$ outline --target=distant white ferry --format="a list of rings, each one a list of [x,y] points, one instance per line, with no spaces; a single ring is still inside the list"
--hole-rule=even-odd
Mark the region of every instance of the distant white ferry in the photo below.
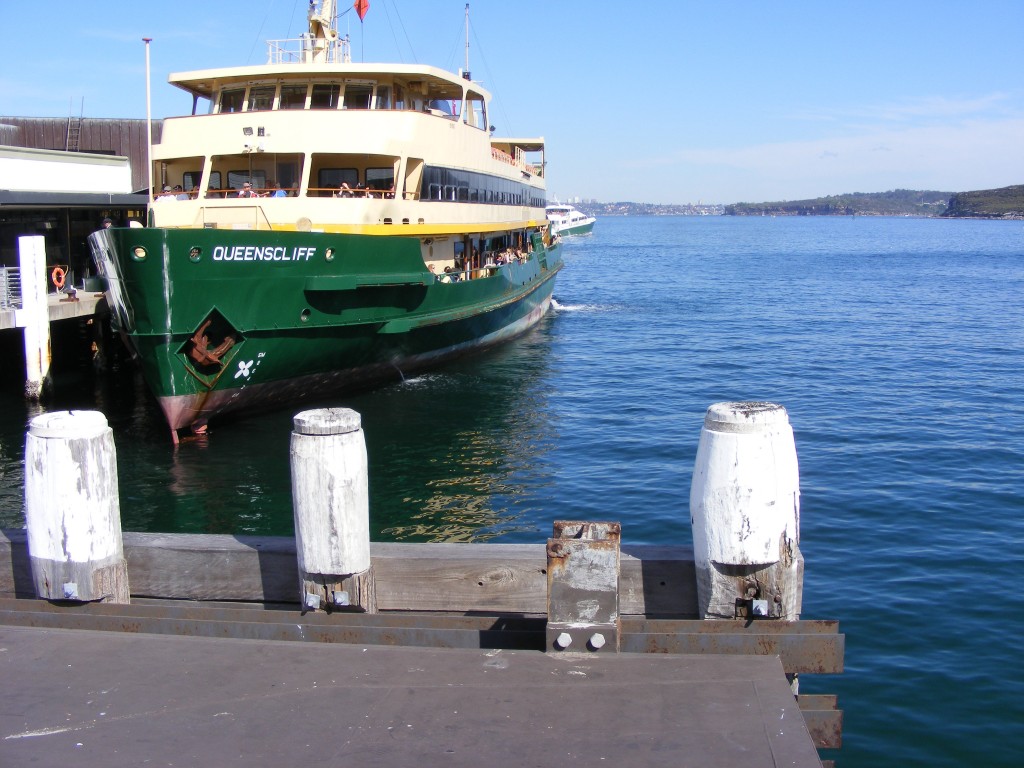
[[[586,215],[568,204],[551,204],[546,206],[546,216],[551,224],[552,232],[561,236],[579,235],[591,233],[596,221],[595,217]]]

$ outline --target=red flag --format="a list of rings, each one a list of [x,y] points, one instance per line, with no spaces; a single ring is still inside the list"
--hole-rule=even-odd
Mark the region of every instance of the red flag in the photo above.
[[[368,10],[370,5],[369,0],[356,0],[353,7],[354,7],[358,15],[361,22],[362,22]]]

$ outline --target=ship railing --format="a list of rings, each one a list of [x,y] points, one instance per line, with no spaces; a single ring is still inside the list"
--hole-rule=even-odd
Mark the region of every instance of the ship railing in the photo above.
[[[496,160],[526,171],[536,176],[542,176],[541,168],[526,161],[523,156],[523,153],[517,147],[517,156],[513,156],[500,149],[492,146],[492,157]]]
[[[511,155],[497,148],[492,147],[492,157],[497,160],[513,166],[518,166],[516,159]]]
[[[394,199],[397,195],[394,189],[381,189],[361,187],[356,187],[340,192],[337,187],[309,187],[307,191],[307,197],[365,198],[374,199]],[[402,197],[406,199],[415,199],[415,193],[405,192]]]
[[[0,267],[0,309],[20,309],[23,305],[22,297],[20,269],[15,267]]]
[[[268,40],[268,64],[309,63],[316,61],[326,63],[351,63],[350,39],[346,36],[333,41],[318,41],[309,34],[296,38],[273,40]]]

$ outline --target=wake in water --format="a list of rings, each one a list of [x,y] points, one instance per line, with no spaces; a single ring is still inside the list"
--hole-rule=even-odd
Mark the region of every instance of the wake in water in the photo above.
[[[403,377],[402,381],[397,384],[402,388],[415,388],[430,385],[439,381],[444,381],[450,377],[443,373],[439,372],[431,372],[417,375],[407,378]]]
[[[559,313],[566,312],[601,312],[613,310],[615,308],[609,305],[589,304],[562,304],[552,297],[551,306],[554,311]]]

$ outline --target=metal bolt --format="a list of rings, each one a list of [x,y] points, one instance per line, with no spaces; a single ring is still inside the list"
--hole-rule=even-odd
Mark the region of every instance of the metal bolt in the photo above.
[[[563,632],[555,639],[555,644],[558,649],[563,650],[569,647],[572,642],[572,637],[568,632]]]
[[[589,640],[589,646],[595,651],[600,649],[606,644],[606,639],[602,633],[594,633]]]

